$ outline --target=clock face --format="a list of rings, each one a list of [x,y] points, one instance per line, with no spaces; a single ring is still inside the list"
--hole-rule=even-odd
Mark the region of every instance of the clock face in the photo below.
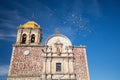
[[[23,53],[24,55],[28,55],[29,54],[29,50],[25,50]]]

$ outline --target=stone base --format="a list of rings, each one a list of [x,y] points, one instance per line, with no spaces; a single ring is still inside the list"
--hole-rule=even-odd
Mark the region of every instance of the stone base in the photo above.
[[[17,78],[19,77],[16,78],[12,77],[14,78],[9,78],[6,80],[42,80],[41,77],[21,77]]]

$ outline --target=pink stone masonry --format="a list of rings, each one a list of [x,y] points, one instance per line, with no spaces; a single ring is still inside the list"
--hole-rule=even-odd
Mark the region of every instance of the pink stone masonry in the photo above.
[[[88,70],[87,69],[86,57],[85,54],[86,56],[85,48],[83,47],[75,47],[73,48],[74,58],[74,73],[76,73],[76,78],[81,78],[83,80],[84,79],[85,80],[89,80]]]
[[[43,63],[42,59],[43,61],[41,54],[42,54],[42,50],[40,50],[44,47],[15,47],[15,50],[13,54],[13,59],[11,63],[11,67],[10,72],[8,76],[12,77],[10,76],[15,76],[24,77],[22,76],[26,77],[24,76],[30,76],[28,77],[33,76],[41,76],[43,67]],[[23,53],[25,50],[29,50],[30,53],[28,55],[24,55]]]

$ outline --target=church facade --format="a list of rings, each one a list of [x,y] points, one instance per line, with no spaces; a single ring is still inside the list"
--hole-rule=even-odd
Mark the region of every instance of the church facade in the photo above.
[[[41,28],[36,22],[32,21],[28,21],[28,22],[20,26],[19,25],[16,42],[13,46],[12,54],[11,59],[8,76],[8,80],[90,80],[89,75],[87,59],[86,52],[86,47],[84,46],[73,46],[70,40],[70,39],[63,35],[58,33],[51,35],[46,41],[44,45],[42,45],[42,30]]]

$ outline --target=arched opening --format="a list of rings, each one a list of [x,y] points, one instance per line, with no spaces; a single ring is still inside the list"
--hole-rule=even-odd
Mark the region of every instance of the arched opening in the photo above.
[[[23,34],[22,37],[22,44],[25,44],[26,42],[27,35],[25,34]]]
[[[35,34],[32,34],[31,37],[31,43],[34,43],[35,41]]]

